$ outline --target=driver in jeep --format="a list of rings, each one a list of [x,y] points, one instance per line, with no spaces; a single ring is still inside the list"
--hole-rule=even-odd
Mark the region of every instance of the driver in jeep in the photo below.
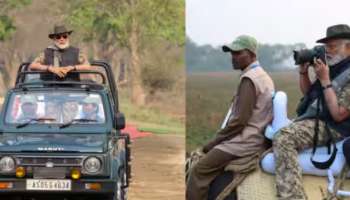
[[[99,115],[99,106],[101,103],[98,98],[91,97],[87,96],[83,101],[82,105],[82,109],[81,118],[92,120],[99,123],[105,121]]]
[[[37,118],[38,116],[37,110],[38,108],[37,102],[34,96],[32,96],[26,95],[28,96],[24,96],[21,101],[21,113],[16,120],[16,122],[21,123],[25,122],[34,118]]]

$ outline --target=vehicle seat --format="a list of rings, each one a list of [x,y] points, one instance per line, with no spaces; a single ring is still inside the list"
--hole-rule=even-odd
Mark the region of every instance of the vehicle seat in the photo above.
[[[268,125],[265,131],[265,135],[268,139],[272,140],[273,136],[278,133],[278,130],[288,125],[292,121],[287,118],[287,97],[286,93],[282,91],[275,92],[273,99],[273,111],[274,117],[272,123]],[[299,163],[302,169],[302,174],[307,174],[321,176],[328,176],[327,170],[321,170],[314,167],[310,160],[312,153],[312,148],[300,152],[298,157]],[[330,169],[333,175],[339,175],[345,163],[345,158],[343,154],[343,150],[342,145],[344,141],[339,141],[336,145],[338,149],[337,155],[335,160],[331,166]],[[273,153],[269,153],[261,160],[261,166],[263,170],[268,173],[275,174],[275,163]],[[330,156],[327,151],[327,147],[323,146],[318,148],[314,157],[316,161],[326,161]]]
[[[266,127],[265,132],[265,137],[271,140],[272,140],[273,136],[278,132],[278,130],[284,127],[289,125],[292,121],[288,119],[287,114],[287,97],[286,93],[282,91],[277,91],[273,96],[273,100],[272,98],[273,104],[273,116],[274,116],[271,124]]]

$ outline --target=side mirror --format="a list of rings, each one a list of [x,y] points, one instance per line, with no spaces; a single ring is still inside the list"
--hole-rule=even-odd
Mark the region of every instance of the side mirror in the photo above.
[[[125,127],[125,117],[123,113],[119,112],[118,111],[115,115],[115,121],[116,129],[119,130],[124,129]]]

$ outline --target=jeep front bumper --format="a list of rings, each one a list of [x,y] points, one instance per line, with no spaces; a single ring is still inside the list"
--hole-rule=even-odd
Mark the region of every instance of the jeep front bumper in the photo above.
[[[116,182],[109,179],[79,179],[81,180],[61,179],[64,180],[70,180],[70,189],[66,190],[38,189],[32,190],[34,189],[28,189],[27,183],[27,179],[9,178],[4,179],[0,179],[0,195],[6,194],[19,193],[58,193],[77,194],[81,193],[88,194],[110,194],[115,192]],[[90,187],[93,185],[95,187]]]

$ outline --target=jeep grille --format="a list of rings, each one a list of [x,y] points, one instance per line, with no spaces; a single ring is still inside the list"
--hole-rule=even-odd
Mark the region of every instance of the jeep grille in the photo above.
[[[68,166],[81,166],[83,158],[81,157],[38,157],[18,156],[16,157],[17,163],[18,165],[23,166],[40,166],[45,167],[49,164],[50,165],[54,165],[51,167],[56,167],[61,166],[59,167]]]
[[[47,168],[45,167],[34,167],[33,174],[33,178],[66,178],[67,168],[65,167]]]

